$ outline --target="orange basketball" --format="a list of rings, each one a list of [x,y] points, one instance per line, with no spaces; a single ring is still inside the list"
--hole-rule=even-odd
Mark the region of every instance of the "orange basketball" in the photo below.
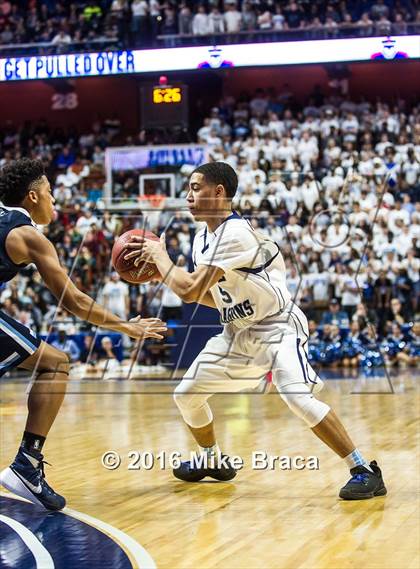
[[[132,235],[139,235],[152,240],[160,240],[153,232],[140,229],[133,229],[122,234],[114,243],[112,251],[112,265],[124,281],[134,284],[146,283],[152,280],[158,276],[159,272],[155,264],[150,263],[140,262],[136,267],[134,264],[134,259],[125,260],[124,256],[133,250],[125,248],[126,243],[129,242]]]

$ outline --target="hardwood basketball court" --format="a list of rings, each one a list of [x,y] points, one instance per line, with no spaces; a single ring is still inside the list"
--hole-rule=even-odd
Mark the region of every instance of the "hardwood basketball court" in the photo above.
[[[175,383],[160,380],[138,381],[72,381],[60,414],[46,444],[45,456],[54,467],[47,467],[47,480],[67,498],[68,507],[110,524],[136,540],[153,559],[157,567],[174,569],[238,567],[297,568],[419,568],[419,491],[418,428],[419,402],[418,379],[411,369],[392,376],[392,386],[385,376],[327,380],[322,397],[336,410],[364,455],[380,463],[388,491],[388,496],[365,501],[345,502],[338,499],[338,490],[349,478],[346,466],[330,451],[290,412],[274,392],[263,394],[218,395],[212,398],[219,443],[224,452],[243,457],[245,466],[231,483],[204,482],[193,484],[182,483],[173,477],[169,468],[162,470],[158,459],[151,470],[128,470],[130,450],[157,453],[180,451],[185,457],[194,446],[191,437],[183,425],[171,395]],[[27,381],[3,379],[0,385],[1,403],[1,467],[8,465],[16,450],[24,423]],[[258,449],[273,455],[319,457],[319,470],[252,470],[251,454]],[[116,470],[107,470],[101,463],[101,456],[111,449],[121,456],[121,465]]]

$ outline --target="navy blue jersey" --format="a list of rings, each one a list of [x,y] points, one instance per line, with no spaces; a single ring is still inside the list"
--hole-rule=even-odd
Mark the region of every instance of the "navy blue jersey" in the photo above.
[[[6,251],[5,245],[7,236],[12,229],[26,225],[34,225],[28,212],[22,208],[12,207],[0,206],[0,284],[11,280],[26,264],[15,265],[11,260]]]
[[[0,310],[0,377],[16,367],[17,367],[31,355],[36,352],[41,343],[41,339],[31,330],[21,323],[13,319],[7,314]],[[11,280],[26,264],[15,265],[9,257],[5,247],[6,239],[11,230],[18,227],[28,225],[35,226],[28,212],[24,208],[0,206],[0,290],[4,283]]]

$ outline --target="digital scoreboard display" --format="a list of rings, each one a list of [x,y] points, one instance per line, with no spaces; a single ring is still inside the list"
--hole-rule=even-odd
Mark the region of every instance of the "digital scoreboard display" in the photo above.
[[[153,104],[174,104],[182,102],[183,93],[181,87],[153,87]]]
[[[152,73],[186,70],[198,70],[203,74],[214,69],[324,63],[363,61],[401,61],[420,58],[420,34],[412,35],[295,41],[245,44],[214,45],[156,49],[111,51],[91,53],[75,53],[10,57],[0,57],[0,82],[9,81],[36,80],[129,74]],[[183,86],[180,87],[181,100]],[[153,96],[153,85],[150,92]]]
[[[150,85],[141,87],[141,128],[170,127],[177,126],[188,127],[188,86],[181,84],[174,84],[172,85]]]

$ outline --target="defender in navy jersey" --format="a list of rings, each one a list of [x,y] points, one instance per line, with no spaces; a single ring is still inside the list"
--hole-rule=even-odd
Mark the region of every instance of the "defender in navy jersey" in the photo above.
[[[0,286],[9,281],[23,268],[32,263],[36,266],[46,285],[63,307],[80,318],[93,324],[117,331],[136,339],[151,337],[160,339],[166,328],[159,319],[142,319],[138,317],[127,323],[96,303],[89,297],[76,288],[60,264],[54,246],[37,228],[37,224],[48,225],[54,218],[54,199],[41,162],[37,160],[22,159],[4,167],[0,175]],[[34,372],[35,376],[28,398],[28,416],[21,444],[13,463],[0,473],[0,483],[10,491],[50,510],[58,510],[64,507],[65,499],[51,489],[45,480],[42,447],[63,400],[69,373],[69,360],[67,355],[44,342],[32,331],[0,310],[0,376],[17,367]]]
[[[219,480],[231,480],[236,474],[226,456],[221,454],[215,438],[212,412],[207,401],[213,394],[235,392],[251,387],[257,387],[268,372],[272,372],[273,383],[290,409],[308,425],[316,435],[342,458],[350,468],[352,479],[339,491],[342,499],[364,499],[386,494],[381,472],[375,461],[367,463],[352,441],[332,409],[313,395],[322,388],[322,383],[308,361],[307,347],[309,335],[306,317],[293,301],[287,289],[285,264],[278,246],[268,238],[256,232],[248,222],[232,210],[232,201],[237,189],[238,181],[235,171],[226,163],[216,162],[199,166],[190,177],[187,204],[196,221],[205,222],[205,227],[197,233],[193,246],[194,272],[189,273],[174,265],[165,250],[163,235],[160,243],[133,236],[126,258],[138,257],[137,261],[149,259],[156,264],[167,285],[186,302],[197,302],[217,309],[224,325],[223,333],[211,338],[187,371],[175,391],[175,400],[185,421],[202,451],[204,458],[212,461],[210,465],[185,462],[173,472],[178,479],[193,482],[209,476]]]

